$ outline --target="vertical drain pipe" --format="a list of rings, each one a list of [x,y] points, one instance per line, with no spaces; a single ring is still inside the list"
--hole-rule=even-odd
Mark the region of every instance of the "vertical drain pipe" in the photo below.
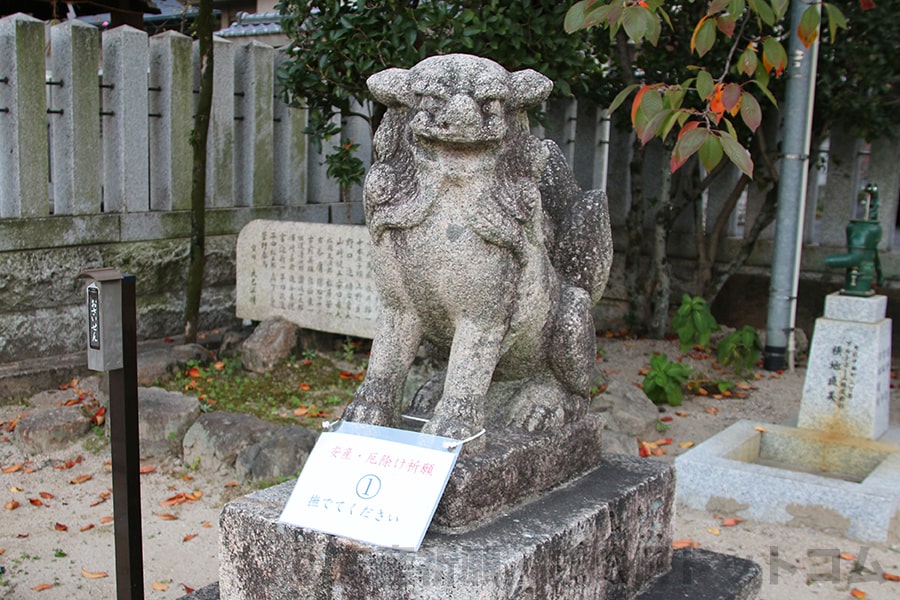
[[[794,368],[794,333],[807,184],[808,180],[810,144],[818,47],[818,39],[807,50],[796,33],[802,14],[811,3],[806,0],[793,0],[791,4],[789,44],[784,119],[783,153],[779,183],[773,261],[768,309],[764,368],[771,371],[783,369],[787,366]]]

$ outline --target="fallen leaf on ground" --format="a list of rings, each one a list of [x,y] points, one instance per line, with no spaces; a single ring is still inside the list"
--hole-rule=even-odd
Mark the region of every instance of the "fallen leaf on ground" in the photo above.
[[[201,526],[204,528],[212,528],[213,526],[210,522],[206,521],[204,521]]]
[[[658,446],[672,445],[673,439],[671,438],[661,438],[657,440],[656,440],[655,444]]]
[[[18,493],[24,491],[23,488],[20,488],[16,486],[12,486],[9,491],[13,493]]]
[[[850,590],[850,595],[855,598],[865,598],[867,594],[863,591],[856,588],[854,588]]]
[[[854,554],[850,553],[840,553],[839,556],[841,559],[849,561],[854,561],[856,560],[856,556]]]
[[[224,361],[218,361],[213,364],[213,368],[218,371],[224,370],[226,365]]]
[[[47,583],[43,583],[38,585],[31,588],[34,591],[39,592],[54,588],[52,584]]]
[[[154,515],[163,520],[177,520],[178,518],[176,515],[168,513],[160,513],[162,514],[153,513]]]
[[[183,543],[187,542],[192,540],[198,536],[198,534],[187,534],[189,535],[185,535],[183,539]]]
[[[716,415],[720,412],[719,408],[712,406],[710,406],[705,409],[705,412],[712,415]]]
[[[43,506],[44,504],[42,500],[38,498],[29,498],[29,503],[33,505],[34,506]]]
[[[39,493],[40,497],[44,499],[52,499],[56,496],[48,492],[43,491]]]
[[[154,581],[152,585],[152,589],[155,591],[160,591],[165,592],[168,588],[168,584],[162,582]]]
[[[694,446],[694,442],[690,441],[679,442],[679,447],[683,449],[685,449],[690,448]]]
[[[186,594],[190,594],[194,592],[195,590],[185,584],[181,583],[180,585],[183,587]]]
[[[891,581],[900,581],[900,575],[895,574],[887,572],[882,572],[882,577],[884,580]],[[2,550],[0,550],[0,554],[2,554]]]
[[[31,467],[25,467],[22,472],[25,474],[29,474],[35,472],[36,469],[35,469]]]
[[[88,579],[99,579],[108,577],[108,573],[100,571],[94,572],[88,571],[83,568],[82,567],[81,572],[82,576]]]
[[[301,417],[306,416],[308,411],[308,407],[302,406],[293,411],[294,416]]]
[[[764,427],[760,426],[755,426],[753,430],[763,433],[765,433],[769,431]]]
[[[723,520],[721,525],[724,527],[732,527],[744,521],[740,518],[729,518],[724,520]]]
[[[70,482],[72,484],[81,484],[86,482],[92,479],[92,474],[84,474],[71,479]]]
[[[720,535],[720,529],[718,528],[707,528],[707,530],[710,534],[715,535]]]
[[[16,472],[20,470],[25,464],[25,462],[21,462],[1,469],[0,470],[4,474],[8,474]]]
[[[655,448],[651,452],[653,456],[661,456],[667,454],[667,452],[665,449]]]
[[[60,531],[68,531],[68,526],[64,524],[58,522],[54,524],[55,530]]]
[[[228,488],[235,487],[239,487],[240,483],[236,481],[231,481],[224,484],[224,487]]]
[[[1,556],[5,553],[5,549],[1,548],[0,549],[0,556]]]
[[[90,523],[80,528],[80,531],[83,532],[87,531],[94,528],[96,526],[92,523]]]
[[[13,500],[8,502],[3,507],[7,510],[13,510],[17,509],[20,505],[18,501]]]
[[[100,519],[100,524],[106,524],[110,523],[114,521],[114,517],[110,516],[106,516]]]
[[[156,466],[146,465],[148,466],[144,466],[140,467],[139,472],[141,474],[146,474],[155,472],[157,467]]]
[[[688,413],[680,411],[675,413],[677,417],[687,417],[688,415]]]
[[[300,383],[298,387],[299,387],[300,390],[305,391],[310,391],[311,389],[311,385],[307,383]]]
[[[693,540],[689,539],[680,539],[678,540],[673,540],[672,545],[673,549],[676,550],[691,547],[695,547]]]
[[[665,422],[671,422],[675,419],[671,416],[667,415],[660,417],[660,421]]]

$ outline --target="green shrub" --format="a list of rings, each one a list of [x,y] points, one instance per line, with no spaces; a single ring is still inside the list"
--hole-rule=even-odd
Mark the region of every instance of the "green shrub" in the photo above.
[[[710,339],[711,334],[719,330],[719,326],[712,314],[706,301],[700,297],[694,297],[684,294],[681,305],[672,319],[672,326],[678,335],[681,351],[686,352],[695,344],[705,349],[709,349]]]
[[[761,354],[762,346],[760,338],[755,328],[745,325],[740,329],[728,335],[718,344],[717,353],[718,362],[725,366],[730,366],[739,376],[752,371]]]
[[[676,362],[671,362],[665,354],[656,354],[650,360],[650,369],[645,376],[642,385],[644,393],[657,405],[666,404],[673,406],[680,406],[683,398],[683,387],[693,374],[693,370],[686,365]]]

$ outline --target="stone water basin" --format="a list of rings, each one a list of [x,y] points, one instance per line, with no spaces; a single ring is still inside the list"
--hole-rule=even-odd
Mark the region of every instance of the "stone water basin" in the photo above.
[[[855,539],[891,543],[900,541],[900,444],[853,438],[812,430],[746,421],[740,421],[675,459],[677,477],[676,502],[693,508],[735,514],[741,517],[770,522],[807,525],[821,529],[832,530]]]

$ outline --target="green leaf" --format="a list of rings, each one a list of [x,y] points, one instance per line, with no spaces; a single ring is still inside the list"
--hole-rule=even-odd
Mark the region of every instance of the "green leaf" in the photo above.
[[[749,152],[734,139],[728,135],[722,135],[720,138],[724,152],[733,163],[745,174],[752,179],[753,175],[753,163]]]
[[[657,89],[648,89],[643,95],[641,101],[641,108],[647,116],[650,119],[663,109],[663,100],[661,95]]]
[[[845,17],[839,8],[830,3],[822,3],[828,19],[829,28],[830,42],[834,43],[839,28],[847,29],[847,22]]]
[[[749,77],[752,77],[757,67],[758,61],[755,50],[752,47],[748,47],[739,57],[737,65],[740,72],[743,73]]]
[[[767,61],[775,68],[776,72],[780,74],[785,68],[787,64],[787,54],[782,44],[775,37],[768,37],[763,42],[763,54]]]
[[[712,76],[706,70],[701,70],[698,74],[696,80],[696,89],[701,98],[705,99],[710,97],[713,93],[715,88]]]
[[[584,27],[585,21],[585,8],[587,4],[587,0],[581,0],[570,7],[565,16],[564,21],[564,31],[570,34]]]
[[[618,93],[610,105],[608,109],[608,113],[612,114],[624,101],[634,90],[640,87],[640,84],[631,84]]]
[[[747,0],[751,10],[756,13],[761,20],[767,25],[771,27],[776,23],[775,13],[769,4],[764,0]]]
[[[695,30],[692,40],[692,46],[700,57],[704,56],[711,48],[715,42],[716,34],[716,23],[714,19],[703,19]]]
[[[644,128],[641,134],[641,141],[644,146],[656,135],[667,119],[671,118],[673,112],[669,109],[662,109],[653,116]]]
[[[741,15],[744,11],[746,7],[745,0],[729,0],[728,7],[728,11],[733,15]]]
[[[698,151],[698,155],[703,165],[707,172],[712,171],[722,159],[723,153],[721,144],[717,136],[711,136],[707,137],[703,144]]]
[[[624,9],[622,20],[622,24],[629,39],[635,43],[639,43],[645,36],[648,28],[646,17],[650,15],[644,8],[637,5],[633,5]]]
[[[785,15],[790,4],[790,0],[772,0],[772,7],[775,13],[776,20],[781,20]]]
[[[668,89],[664,93],[664,104],[670,108],[675,109],[680,109],[686,93],[686,87],[673,87]]]
[[[809,6],[802,14],[798,28],[798,34],[805,47],[809,48],[815,40],[818,35],[818,30],[821,19],[819,11],[816,6]]]
[[[759,81],[758,77],[754,82],[761,91],[774,106],[777,106],[777,102],[774,96],[768,88],[767,85]]]
[[[704,127],[698,127],[688,131],[679,137],[673,150],[670,165],[671,172],[674,172],[684,164],[688,158],[698,151],[705,141],[710,131]]]
[[[760,105],[753,95],[745,91],[741,95],[741,100],[740,115],[746,126],[754,133],[761,123],[762,117],[762,113]]]

